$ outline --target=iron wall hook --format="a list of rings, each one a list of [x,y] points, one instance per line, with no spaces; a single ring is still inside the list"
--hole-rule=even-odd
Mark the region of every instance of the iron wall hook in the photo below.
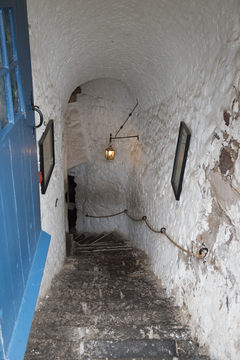
[[[38,106],[34,105],[32,105],[32,110],[37,112],[39,115],[40,119],[40,123],[37,125],[33,126],[34,129],[37,128],[41,127],[43,123],[43,115],[41,111]]]

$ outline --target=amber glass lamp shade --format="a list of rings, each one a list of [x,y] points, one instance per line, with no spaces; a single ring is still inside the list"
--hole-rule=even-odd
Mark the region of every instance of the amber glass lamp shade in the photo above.
[[[105,152],[105,156],[107,160],[113,160],[115,155],[115,152],[111,145],[111,144],[106,148]]]

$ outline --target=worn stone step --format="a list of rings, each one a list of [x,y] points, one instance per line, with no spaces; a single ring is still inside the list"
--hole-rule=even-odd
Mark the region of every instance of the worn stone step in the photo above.
[[[132,249],[134,252],[134,248],[133,244],[129,243],[129,244],[119,241],[111,241],[107,239],[104,240],[106,241],[98,241],[98,239],[96,239],[91,242],[93,243],[83,243],[85,244],[74,242],[74,245],[76,249],[101,248],[114,248],[115,246],[116,250],[118,247],[128,247]]]
[[[99,248],[87,249],[74,249],[74,251],[73,251],[75,255],[82,254],[97,253],[95,254],[104,253],[114,253],[114,252],[118,253],[119,251],[124,252],[122,251],[128,252],[132,250],[132,248],[130,247],[120,247],[122,248],[111,247],[105,248],[107,247],[100,249]]]
[[[126,280],[124,281],[124,277],[137,278],[140,280],[145,280],[149,279],[149,281],[154,281],[150,271],[146,272],[145,276],[142,268],[140,267],[136,269],[135,267],[129,268],[128,269],[122,268],[116,269],[112,269],[108,267],[101,266],[101,267],[95,264],[89,264],[88,267],[82,270],[76,267],[75,276],[71,279],[77,281],[82,280],[84,281],[97,279],[104,282],[105,278],[110,280],[119,281],[126,282]],[[63,269],[62,276],[68,281],[71,274],[68,267]]]
[[[125,244],[125,241],[120,237],[113,236],[113,234],[111,233],[92,234],[89,233],[90,234],[85,234],[75,235],[74,237],[74,241],[80,244],[85,244],[87,245],[91,244],[96,243],[106,242],[114,244],[118,242],[118,243]]]
[[[177,357],[175,356],[169,358],[172,360],[209,360],[211,359],[207,356],[203,355],[195,355],[193,356],[189,356],[185,357],[179,356],[181,357]],[[113,360],[147,360],[145,359],[147,358],[139,357],[135,357],[133,358],[116,358]],[[167,360],[169,359],[164,356],[159,356],[155,357],[148,357],[147,359],[150,360]],[[102,358],[97,358],[93,357],[95,358],[91,358],[91,360],[102,360]],[[88,358],[83,356],[82,358],[81,356],[81,360],[88,360]]]
[[[130,252],[132,251],[132,247],[124,246],[118,247],[114,246],[110,246],[106,247],[106,246],[102,248],[94,248],[88,249],[74,248],[73,253],[77,256],[83,254],[83,255],[88,254],[96,253],[98,254],[100,253],[104,254],[109,253],[114,253],[114,252],[118,254],[120,252],[118,251],[125,252]]]
[[[155,280],[147,276],[145,278],[128,276],[128,282],[126,276],[122,278],[112,279],[108,274],[104,274],[100,272],[93,272],[87,276],[82,276],[75,272],[74,274],[63,272],[59,282],[57,277],[55,282],[51,288],[51,295],[55,297],[61,296],[69,292],[69,297],[74,296],[81,297],[83,294],[94,295],[101,289],[102,293],[104,292],[105,296],[110,295],[118,300],[120,291],[123,293],[126,299],[146,298],[146,302],[150,298],[163,299],[167,299],[165,290],[158,287]]]
[[[105,277],[110,279],[119,281],[126,282],[129,276],[129,280],[134,279],[138,279],[146,282],[146,280],[153,282],[157,282],[150,270],[144,273],[144,268],[141,266],[137,267],[135,266],[130,268],[119,266],[118,269],[116,267],[112,268],[110,266],[106,266],[102,265],[100,266],[94,263],[87,263],[89,264],[82,269],[75,265],[75,272],[74,277],[71,271],[69,263],[63,268],[61,276],[67,279],[68,277],[72,276],[72,280],[77,280],[82,279],[87,281],[87,277],[89,279],[99,278],[101,281],[101,277]]]
[[[63,271],[61,275],[61,281],[64,283],[70,283],[74,286],[75,285],[78,287],[86,282],[90,288],[99,285],[115,288],[122,286],[130,289],[143,288],[147,288],[150,290],[153,286],[157,286],[157,280],[149,274],[147,272],[146,276],[143,276],[142,272],[137,272],[133,274],[129,274],[123,273],[117,277],[113,276],[108,272],[102,272],[100,267],[94,266],[90,272],[83,274],[80,272],[76,272],[72,274],[68,271]],[[55,284],[52,288],[56,287]],[[154,292],[156,293],[157,287]]]
[[[146,299],[146,303],[150,302],[151,298],[157,301],[164,301],[166,298],[164,292],[157,291],[154,287],[148,286],[144,286],[144,284],[133,284],[128,287],[126,283],[117,284],[114,287],[113,282],[106,281],[106,283],[102,282],[101,283],[96,280],[88,281],[83,281],[79,280],[75,282],[62,281],[64,282],[58,287],[52,287],[51,292],[52,295],[57,298],[63,293],[63,289],[68,292],[68,296],[69,300],[76,296],[80,299],[82,297],[86,294],[91,300],[98,299],[98,294],[100,289],[106,301],[108,298],[116,300],[119,299],[120,290],[123,295],[125,300],[140,299],[140,301]],[[63,300],[67,297],[67,293],[66,296],[63,296]],[[79,294],[77,296],[77,291]]]
[[[133,274],[140,272],[142,276],[143,271],[146,271],[146,275],[148,275],[152,274],[152,275],[154,279],[154,276],[150,267],[147,269],[146,267],[147,261],[138,262],[137,264],[135,263],[128,263],[127,267],[120,264],[113,264],[115,263],[110,264],[106,261],[104,259],[101,263],[101,261],[95,261],[84,259],[85,260],[81,262],[77,262],[70,264],[69,263],[64,265],[63,271],[67,271],[68,270],[70,266],[74,267],[76,272],[80,274],[83,272],[87,274],[89,272],[93,271],[96,266],[98,267],[100,272],[107,274],[107,273],[113,277],[117,278],[117,275],[126,274],[124,275]],[[128,262],[128,259],[123,258],[123,263]]]
[[[139,307],[149,307],[149,311],[152,304],[157,304],[155,305],[165,304],[165,303],[171,306],[167,301],[165,297],[160,294],[156,294],[155,296],[150,296],[155,294],[154,293],[146,290],[141,292],[133,290],[127,290],[122,288],[116,289],[111,289],[104,287],[96,287],[91,289],[91,293],[86,287],[79,286],[78,290],[79,294],[76,296],[76,288],[72,289],[71,285],[64,288],[58,288],[56,291],[52,292],[52,296],[57,300],[61,298],[64,303],[76,302],[76,300],[79,304],[82,302],[88,303],[91,302],[97,303],[103,301],[107,304],[111,302],[116,302],[117,306],[124,306],[123,303],[128,302],[128,306],[135,306],[137,305],[136,301],[137,297],[139,302]],[[52,297],[51,297],[52,300],[47,301],[54,301]],[[177,309],[177,307],[174,308]]]
[[[31,329],[37,338],[42,340],[53,339],[67,341],[79,342],[83,340],[95,339],[102,340],[114,339],[116,340],[139,339],[173,339],[177,341],[188,340],[190,339],[190,332],[188,327],[176,325],[171,326],[169,325],[147,325],[137,326],[133,325],[131,326],[127,325],[111,326],[107,325],[103,327],[101,325],[97,327],[93,325],[88,327],[74,327],[70,325],[68,326],[65,325],[56,327],[54,323],[47,322],[45,326],[40,327],[37,322],[34,322]]]
[[[168,360],[172,359],[176,354],[176,350],[175,341],[171,339],[161,340],[147,340],[145,339],[139,340],[127,339],[129,340],[117,341],[98,341],[93,340],[82,343],[81,348],[81,352],[83,356],[87,359],[91,359],[95,357],[102,359],[130,358],[141,357],[144,359],[149,359],[149,357],[164,357]]]
[[[79,348],[79,344],[70,341],[66,341],[53,339],[44,339],[44,340],[31,337],[28,342],[28,347],[23,360],[76,360],[80,359]]]
[[[81,307],[79,306],[78,312],[73,312],[69,310],[63,310],[61,306],[53,309],[49,306],[49,312],[38,312],[35,314],[35,318],[38,323],[51,323],[55,322],[56,326],[67,325],[77,326],[81,327],[83,326],[98,325],[111,325],[126,324],[139,326],[143,325],[158,324],[167,324],[170,326],[179,324],[179,321],[170,309],[160,312],[158,311],[144,312],[141,310],[132,311],[130,310],[128,311],[122,310],[114,312],[101,312],[89,314],[85,314]]]
[[[119,298],[113,301],[109,299],[108,301],[100,300],[93,299],[93,301],[80,301],[78,297],[70,299],[66,297],[61,302],[61,307],[57,302],[52,299],[48,301],[45,308],[48,312],[50,311],[53,313],[62,313],[67,312],[71,313],[76,316],[98,316],[104,313],[108,313],[108,316],[117,317],[119,313],[124,314],[124,313],[131,314],[131,317],[139,316],[139,312],[147,320],[151,313],[155,314],[159,318],[163,318],[165,319],[167,315],[172,318],[177,319],[179,314],[179,308],[171,306],[165,301],[163,299],[157,303],[156,298],[152,303],[150,298],[149,303],[143,302],[138,302],[133,298],[130,302],[128,298],[127,300],[121,299],[119,294]]]
[[[74,233],[73,235],[74,241],[76,241],[80,242],[86,238],[86,235],[84,233],[80,234],[78,233]]]
[[[37,340],[32,338],[32,345],[40,347],[39,343],[47,341],[51,339],[55,341],[62,341],[67,343],[71,342],[73,348],[83,347],[83,344],[98,344],[98,343],[102,344],[106,342],[109,343],[109,339],[111,339],[111,343],[120,342],[123,344],[129,340],[134,343],[143,341],[143,343],[151,341],[156,344],[156,339],[160,341],[165,340],[175,340],[176,355],[177,353],[180,357],[181,354],[196,355],[198,354],[198,344],[189,339],[189,332],[187,328],[179,328],[179,326],[174,327],[166,326],[160,326],[138,327],[111,327],[97,328],[93,326],[88,328],[84,327],[77,327],[73,328],[69,326],[61,326],[56,328],[55,323],[54,325],[46,324],[46,326],[40,328],[35,325],[36,329],[32,329],[37,337]]]
[[[195,354],[191,355],[176,356],[176,353],[171,356],[171,352],[176,352],[176,349],[174,340],[169,341],[165,341],[164,345],[167,346],[171,345],[171,349],[167,348],[164,353],[155,353],[161,348],[160,344],[152,349],[148,350],[148,346],[154,341],[149,342],[145,347],[143,342],[141,348],[138,346],[137,350],[142,349],[143,347],[144,353],[138,353],[138,356],[132,356],[131,353],[126,354],[117,357],[117,353],[115,353],[114,357],[107,356],[103,357],[104,353],[102,352],[98,355],[95,356],[94,353],[98,353],[104,349],[97,347],[93,354],[92,350],[92,346],[98,346],[100,342],[95,341],[81,344],[79,342],[67,341],[61,337],[57,339],[51,338],[40,339],[31,337],[29,341],[27,350],[24,359],[27,360],[74,360],[78,359],[85,360],[100,360],[108,358],[108,359],[112,358],[116,360],[157,360],[211,360],[207,356]],[[116,351],[122,345],[132,344],[131,339],[127,342],[120,342],[121,344],[116,346]],[[108,348],[105,347],[105,351],[112,348],[108,346]],[[136,348],[131,350],[135,354]],[[89,353],[84,355],[84,350]],[[137,342],[133,343],[136,347]],[[154,353],[154,356],[150,355]],[[91,347],[90,352],[89,347]]]
[[[171,306],[173,306],[166,298],[164,293],[154,291],[154,288],[150,288],[141,286],[135,286],[128,289],[126,285],[120,285],[115,288],[107,284],[91,283],[83,282],[78,284],[68,283],[64,286],[59,287],[55,289],[53,288],[51,292],[51,295],[58,299],[62,296],[63,303],[70,302],[71,299],[74,303],[78,299],[79,302],[83,301],[87,302],[92,301],[97,301],[102,299],[107,303],[113,301],[119,302],[121,298],[124,302],[129,301],[130,306],[138,298],[140,306],[145,303],[146,306],[150,306],[152,304],[156,304],[163,305],[167,302]]]
[[[75,234],[74,239],[74,241],[83,244],[88,244],[93,242],[96,241],[101,238],[109,235],[110,234],[103,233],[99,234],[91,233],[85,233],[81,234]]]
[[[95,249],[112,248],[114,247],[118,249],[120,247],[131,247],[126,245],[122,242],[116,242],[108,241],[103,242],[99,241],[100,242],[95,242],[88,244],[78,244],[76,241],[74,246],[76,250],[81,249]],[[131,248],[133,249],[132,246]]]
[[[91,243],[90,240],[91,238],[92,242],[98,243],[101,242],[105,242],[110,241],[114,243],[115,242],[120,242],[124,244],[130,241],[125,241],[125,240],[119,237],[117,238],[112,235],[112,233],[101,233],[103,234],[95,235],[89,235],[84,237],[83,239],[82,235],[79,239],[79,237],[74,237],[74,240],[79,243],[81,244],[86,243]],[[80,242],[79,240],[80,238]]]
[[[129,257],[128,258],[132,257],[133,258],[146,259],[148,258],[147,255],[142,252],[142,250],[136,250],[136,249],[132,243],[130,241],[129,243],[125,242],[125,246],[130,247],[132,248],[131,252],[120,252],[120,254],[121,256],[120,258],[118,254],[115,253],[111,254],[103,254],[99,256],[104,257],[105,257],[106,260],[110,260],[111,257],[113,261],[114,262],[119,263],[121,260],[121,257]],[[86,255],[80,255],[78,256],[78,260],[81,260],[81,258],[87,257],[91,258],[92,254],[88,254]],[[96,261],[99,255],[95,255]]]
[[[97,338],[102,340],[113,339],[121,340],[132,339],[164,339],[185,340],[190,340],[190,331],[188,327],[184,326],[163,324],[147,325],[138,326],[134,325],[131,326],[127,325],[122,326],[121,323],[119,326],[91,327],[86,331],[88,337]]]
[[[149,265],[149,259],[145,257],[146,258],[137,258],[137,256],[133,256],[130,251],[126,252],[123,251],[120,257],[114,255],[118,255],[114,252],[110,255],[112,255],[112,261],[110,261],[108,253],[102,254],[104,253],[95,254],[93,253],[79,254],[77,258],[71,257],[67,259],[66,263],[71,263],[76,269],[87,271],[90,266],[96,266],[96,265],[100,266],[104,269],[108,269],[111,271],[117,270],[120,268],[124,270],[135,268],[135,269],[144,268],[147,272],[146,266]]]
[[[77,294],[69,289],[68,293],[61,297],[62,305],[65,309],[69,309],[71,305],[71,308],[73,311],[78,310],[84,303],[84,306],[89,312],[98,310],[99,312],[112,310],[117,311],[121,309],[124,310],[133,310],[142,309],[146,311],[164,311],[169,308],[173,309],[173,313],[180,311],[179,307],[172,305],[166,298],[159,296],[152,297],[152,296],[146,294],[146,296],[134,296],[138,294],[133,292],[128,292],[124,289],[119,288],[114,294],[111,290],[109,294],[108,289],[100,288],[96,288],[96,291],[92,291],[87,297],[84,290],[81,294]],[[49,298],[46,302],[52,309],[56,303],[55,299],[57,299],[59,299],[56,293],[54,298]]]
[[[75,257],[72,256],[67,259],[67,261],[71,261],[79,265],[79,266],[84,264],[93,263],[97,264],[104,266],[109,266],[109,268],[116,268],[119,266],[123,267],[134,266],[132,265],[137,266],[140,264],[146,265],[145,264],[151,265],[149,261],[148,257],[138,256],[136,254],[134,255],[130,251],[128,252],[122,252],[122,257],[118,257],[115,253],[111,254],[112,262],[111,260],[110,262],[109,255],[111,255],[107,253],[105,254],[96,254],[92,253],[81,255],[80,253],[78,257]]]
[[[76,251],[79,249],[95,249],[100,248],[100,249],[104,248],[108,249],[109,248],[116,248],[116,249],[124,247],[128,247],[134,250],[133,245],[129,243],[130,244],[127,244],[122,241],[113,241],[107,239],[107,238],[103,240],[105,241],[101,241],[97,239],[94,240],[90,243],[79,243],[75,241],[74,242],[74,247]]]
[[[59,289],[51,293],[57,301],[60,297],[63,303],[77,302],[79,303],[84,302],[88,304],[90,302],[96,303],[104,301],[107,307],[109,302],[116,302],[116,305],[123,307],[126,302],[126,306],[137,306],[136,299],[138,297],[139,304],[139,308],[144,307],[148,307],[150,311],[151,305],[157,305],[166,304],[169,306],[171,306],[167,300],[160,294],[153,297],[146,291],[141,293],[133,290],[128,291],[122,288],[116,289],[110,289],[102,287],[97,286],[89,291],[85,288],[79,287],[79,293],[76,297],[76,288],[72,289],[71,286],[65,286],[65,293]],[[54,300],[52,298],[48,302],[53,302]],[[179,309],[176,306],[175,309]]]

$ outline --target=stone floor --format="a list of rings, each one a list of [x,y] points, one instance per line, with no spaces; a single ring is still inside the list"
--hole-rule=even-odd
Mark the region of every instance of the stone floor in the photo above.
[[[74,242],[73,255],[67,258],[61,273],[54,279],[53,284],[46,298],[42,302],[39,309],[35,314],[27,349],[24,360],[35,360],[119,359],[200,360],[209,360],[209,357],[199,354],[199,348],[197,343],[191,339],[188,327],[181,324],[179,309],[174,306],[171,300],[167,298],[165,292],[150,269],[150,264],[146,254],[116,234],[109,234],[91,235],[78,235]]]

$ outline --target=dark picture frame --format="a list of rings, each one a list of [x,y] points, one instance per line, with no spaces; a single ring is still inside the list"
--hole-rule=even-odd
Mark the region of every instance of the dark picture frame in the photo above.
[[[42,175],[41,190],[41,194],[45,194],[52,174],[55,164],[54,138],[54,124],[53,120],[50,120],[40,140],[39,140],[40,162],[40,170]]]
[[[185,168],[187,157],[190,141],[191,136],[191,132],[190,131],[184,122],[181,122],[180,125],[177,144],[175,156],[171,182],[176,200],[179,200],[182,189],[182,186]]]

